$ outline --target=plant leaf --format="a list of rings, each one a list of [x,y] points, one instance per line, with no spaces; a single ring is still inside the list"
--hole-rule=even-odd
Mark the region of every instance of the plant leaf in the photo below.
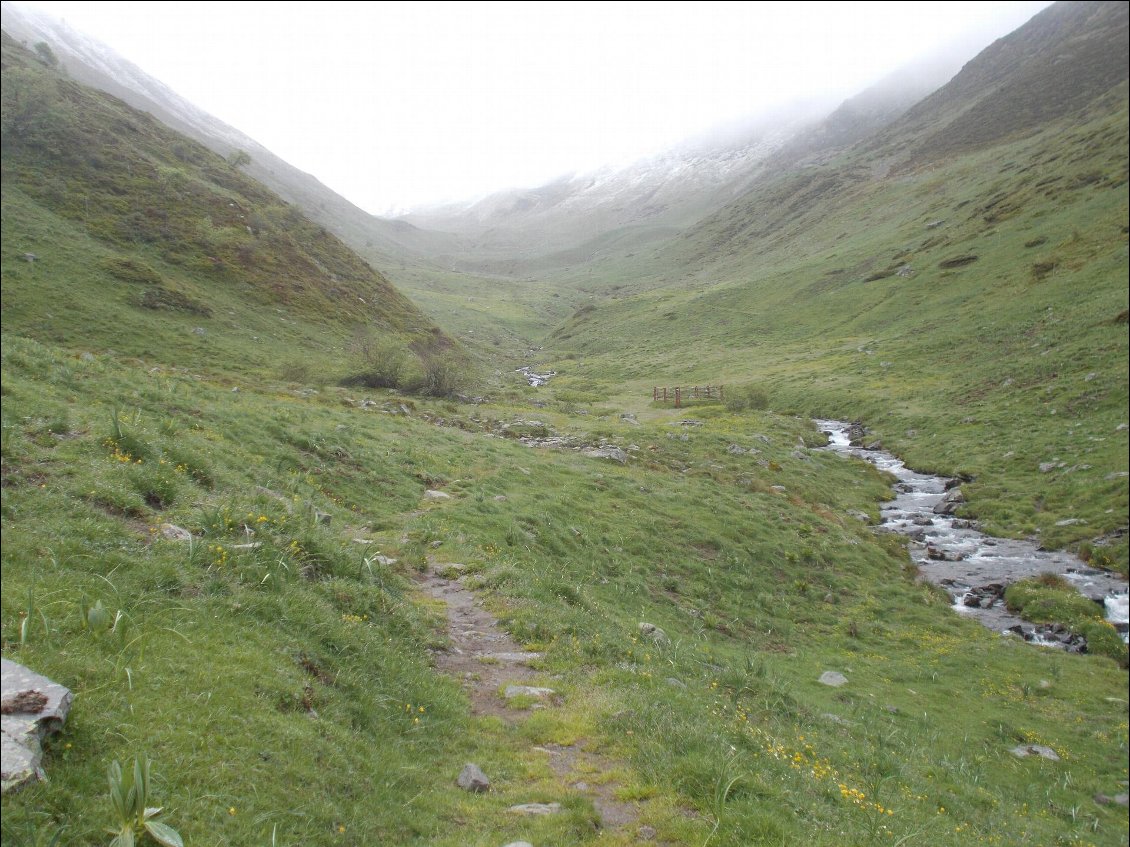
[[[184,847],[183,840],[177,831],[168,825],[154,821],[145,821],[145,828],[152,837],[165,847]]]
[[[159,816],[163,811],[163,807],[145,807],[143,818],[146,820]]]
[[[129,821],[129,815],[125,806],[125,799],[122,792],[122,772],[119,764],[115,759],[108,768],[108,781],[112,803],[118,816],[120,824]]]

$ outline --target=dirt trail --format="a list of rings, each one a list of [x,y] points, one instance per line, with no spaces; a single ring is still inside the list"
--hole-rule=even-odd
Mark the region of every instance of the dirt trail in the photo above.
[[[447,649],[436,653],[436,665],[443,672],[460,680],[471,701],[472,715],[495,716],[512,725],[519,723],[529,714],[529,710],[511,707],[500,694],[508,685],[545,686],[544,682],[530,664],[540,658],[540,653],[526,651],[505,631],[459,578],[449,579],[440,574],[449,573],[452,566],[435,562],[430,556],[428,572],[417,579],[420,589],[431,598],[445,604],[449,642]],[[617,767],[617,763],[591,747],[591,742],[582,740],[571,746],[550,744],[531,748],[548,757],[548,765],[566,790],[585,796],[591,801],[605,830],[634,833],[639,815],[635,805],[617,800],[614,796],[616,784],[601,777]],[[536,706],[551,707],[555,702],[551,697]]]

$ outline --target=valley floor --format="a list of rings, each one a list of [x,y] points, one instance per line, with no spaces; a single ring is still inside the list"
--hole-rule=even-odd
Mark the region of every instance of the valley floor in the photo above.
[[[107,765],[145,753],[153,759],[153,797],[189,844],[298,844],[559,845],[1126,844],[1127,707],[1125,671],[1104,656],[1071,656],[1006,639],[951,613],[947,595],[919,581],[899,540],[875,534],[855,513],[876,519],[889,485],[873,468],[815,449],[823,439],[806,419],[710,406],[629,413],[611,403],[556,399],[512,381],[479,404],[433,401],[320,385],[217,381],[189,370],[103,355],[83,355],[9,335],[3,343],[3,652],[71,688],[77,696],[68,724],[47,749],[48,780],[3,797],[4,844],[99,844],[113,818],[104,780]],[[489,792],[465,792],[455,782],[469,762],[489,776]],[[1013,753],[1032,744],[1055,751],[1058,761]],[[191,541],[170,539],[169,525],[189,530]],[[100,601],[109,620],[82,616]],[[559,446],[531,448],[520,434]]]

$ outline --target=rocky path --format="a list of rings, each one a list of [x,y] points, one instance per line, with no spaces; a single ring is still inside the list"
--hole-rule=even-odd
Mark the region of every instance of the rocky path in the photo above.
[[[541,657],[541,653],[525,651],[483,607],[480,600],[462,582],[460,565],[439,563],[429,556],[429,570],[417,580],[420,590],[434,601],[442,602],[446,608],[448,643],[446,650],[436,652],[436,664],[439,670],[459,680],[470,698],[472,715],[497,717],[509,725],[517,725],[530,713],[530,709],[552,708],[561,703],[559,697],[531,665]],[[563,795],[580,795],[589,799],[600,818],[600,824],[604,833],[629,835],[633,844],[654,839],[654,830],[638,824],[638,809],[632,804],[617,800],[614,795],[616,784],[603,778],[619,764],[602,753],[590,741],[582,739],[570,746],[551,744],[532,747],[532,752],[548,757],[547,765],[560,781]]]

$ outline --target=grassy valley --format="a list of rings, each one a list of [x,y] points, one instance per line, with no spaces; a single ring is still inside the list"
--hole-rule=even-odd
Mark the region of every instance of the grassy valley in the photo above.
[[[105,777],[110,762],[153,759],[152,802],[191,845],[637,845],[1126,845],[1127,722],[1126,653],[1077,655],[1025,645],[953,612],[947,593],[921,582],[899,538],[873,532],[890,483],[871,466],[825,452],[809,413],[858,418],[914,465],[968,475],[966,512],[999,533],[1032,534],[1125,569],[1126,465],[1126,84],[1073,117],[920,167],[907,159],[880,171],[864,150],[781,174],[665,244],[606,250],[533,278],[491,279],[415,265],[401,269],[430,318],[337,240],[224,160],[114,99],[78,86],[8,39],[4,42],[1,644],[5,655],[73,689],[76,699],[65,729],[45,743],[48,778],[2,797],[4,845],[107,844],[114,817]],[[531,658],[527,678],[552,696],[477,690],[503,660],[470,655],[465,676],[439,670],[459,634],[429,585],[467,593]],[[772,410],[707,403],[679,410],[651,402],[651,386],[700,382],[763,389]],[[560,376],[537,390],[509,371],[531,343]],[[399,390],[348,379],[393,359],[402,364]],[[455,780],[469,761],[490,775],[490,792],[466,793]],[[525,803],[559,804],[541,816],[513,811]],[[444,362],[455,372],[443,386],[426,381]]]

